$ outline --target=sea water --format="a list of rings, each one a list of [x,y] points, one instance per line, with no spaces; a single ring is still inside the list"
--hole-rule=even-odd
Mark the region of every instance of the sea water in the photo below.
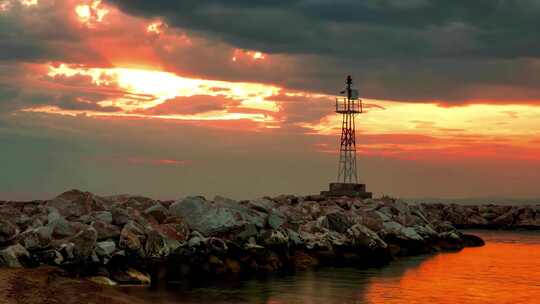
[[[346,268],[322,268],[314,270],[298,272],[291,275],[274,275],[264,278],[207,282],[173,284],[152,289],[132,288],[122,288],[126,292],[150,303],[264,303],[270,304],[293,303],[444,303],[523,303],[540,304],[540,232],[466,231],[481,236],[486,242],[486,246],[477,248],[467,248],[459,252],[433,254],[399,259],[384,267],[364,269]]]

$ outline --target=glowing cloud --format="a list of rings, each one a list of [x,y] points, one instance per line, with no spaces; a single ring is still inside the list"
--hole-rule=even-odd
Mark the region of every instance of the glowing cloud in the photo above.
[[[163,21],[157,21],[152,23],[147,26],[147,32],[149,33],[153,33],[158,35],[164,32],[164,31],[167,27],[167,24],[162,22]]]
[[[119,89],[124,92],[122,97],[99,101],[98,104],[103,107],[118,107],[122,109],[123,113],[101,113],[89,111],[68,111],[49,106],[26,109],[28,111],[76,115],[83,112],[89,115],[108,115],[191,120],[219,120],[248,119],[269,122],[274,120],[267,112],[279,112],[279,107],[277,103],[267,99],[281,92],[279,87],[253,83],[238,83],[222,81],[207,80],[181,77],[168,72],[126,68],[87,68],[62,64],[57,66],[48,66],[48,75],[53,80],[58,77],[89,76],[93,85],[105,89]],[[171,114],[155,115],[149,115],[141,114],[141,110],[152,108],[176,97],[188,97],[197,95],[220,96],[241,102],[239,106],[225,111],[214,111],[192,115]]]
[[[81,23],[85,24],[90,27],[94,27],[97,24],[103,22],[104,18],[110,11],[102,5],[101,0],[95,0],[87,4],[82,4],[75,6],[74,10],[76,15]]]
[[[9,10],[13,7],[13,3],[17,3],[17,2],[24,7],[29,7],[36,6],[39,4],[39,0],[0,0],[0,12],[4,12]]]
[[[238,49],[235,49],[233,53],[232,59],[233,63],[241,60],[246,60],[250,62],[255,62],[262,61],[266,59],[267,59],[267,55],[259,51],[250,51]]]

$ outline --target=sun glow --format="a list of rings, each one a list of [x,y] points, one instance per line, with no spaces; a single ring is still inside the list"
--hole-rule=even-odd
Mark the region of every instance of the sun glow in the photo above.
[[[260,60],[265,59],[265,55],[264,55],[260,52],[248,52],[248,55],[250,55],[256,60]]]
[[[364,100],[364,102],[381,106],[384,110],[376,108],[369,109],[368,113],[360,115],[358,119],[362,129],[365,133],[389,134],[398,131],[414,134],[424,134],[439,135],[443,136],[452,133],[468,133],[474,130],[474,134],[489,135],[499,135],[504,136],[519,133],[525,135],[534,135],[540,133],[540,125],[531,128],[531,122],[540,120],[540,106],[524,105],[487,105],[477,104],[446,108],[433,103],[418,104],[373,100]],[[337,134],[341,125],[341,116],[333,114],[326,117],[316,124],[305,124],[304,126],[312,129],[321,134]]]
[[[37,0],[20,0],[20,3],[25,6],[27,7],[34,6],[39,4],[39,1]]]
[[[132,112],[154,107],[176,97],[188,97],[197,95],[216,96],[221,96],[228,99],[241,101],[239,107],[226,112],[213,111],[195,115],[161,115],[145,116],[177,119],[199,119],[203,120],[216,119],[251,119],[257,121],[269,121],[273,119],[264,113],[253,113],[252,109],[267,112],[275,112],[279,111],[278,103],[266,99],[279,93],[280,88],[267,85],[252,83],[239,83],[188,78],[178,76],[168,72],[126,68],[84,68],[62,64],[57,66],[49,66],[48,77],[72,77],[77,75],[90,76],[92,84],[101,87],[119,88],[125,92],[124,97],[100,101],[98,105],[120,107],[125,113],[114,115],[143,116]],[[37,109],[48,113],[60,111],[50,107]],[[250,109],[249,113],[242,113],[242,109]],[[62,111],[63,115],[68,112]]]

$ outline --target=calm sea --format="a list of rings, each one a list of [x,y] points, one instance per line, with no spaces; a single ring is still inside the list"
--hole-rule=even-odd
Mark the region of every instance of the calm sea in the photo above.
[[[486,239],[486,246],[479,248],[467,248],[457,253],[443,253],[402,259],[382,268],[365,269],[343,268],[327,268],[297,273],[293,275],[273,276],[262,279],[254,279],[213,283],[201,283],[189,286],[181,284],[153,289],[133,288],[122,288],[125,292],[144,299],[149,303],[266,303],[270,304],[293,303],[470,303],[525,303],[540,304],[540,232],[503,232],[469,231]]]

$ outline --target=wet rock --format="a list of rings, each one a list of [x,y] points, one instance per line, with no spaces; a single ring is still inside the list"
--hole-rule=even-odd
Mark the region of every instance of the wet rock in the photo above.
[[[16,244],[0,250],[0,266],[7,267],[22,267],[28,265],[30,262],[30,255],[26,249],[20,244]]]
[[[224,265],[227,272],[235,274],[242,272],[242,269],[240,263],[236,260],[230,258],[226,258],[224,261]]]
[[[151,279],[149,275],[141,272],[132,268],[125,270],[116,270],[111,273],[111,278],[120,284],[127,285],[150,285]]]
[[[118,285],[116,282],[105,276],[93,276],[86,279],[88,280],[95,283],[102,285],[109,286],[114,286]]]
[[[474,235],[468,234],[462,234],[461,237],[463,241],[465,246],[470,247],[480,247],[485,245],[485,242],[479,237]]]
[[[292,258],[294,265],[296,269],[303,270],[311,268],[315,266],[318,266],[320,262],[317,258],[301,250],[296,250]]]
[[[213,237],[211,237],[206,240],[206,243],[211,252],[215,254],[219,254],[222,255],[226,253],[228,249],[226,242],[219,238]]]
[[[196,231],[195,231],[190,235],[190,239],[188,241],[188,246],[192,248],[196,248],[200,247],[205,246],[207,242],[207,237],[206,239],[203,235]]]
[[[115,251],[116,250],[116,246],[115,242],[111,241],[105,241],[103,242],[97,242],[95,246],[95,251],[98,256],[104,257],[108,257],[112,255]]]
[[[264,245],[272,247],[288,247],[289,241],[289,237],[285,231],[279,230],[270,230],[272,231],[268,231],[263,235]]]

